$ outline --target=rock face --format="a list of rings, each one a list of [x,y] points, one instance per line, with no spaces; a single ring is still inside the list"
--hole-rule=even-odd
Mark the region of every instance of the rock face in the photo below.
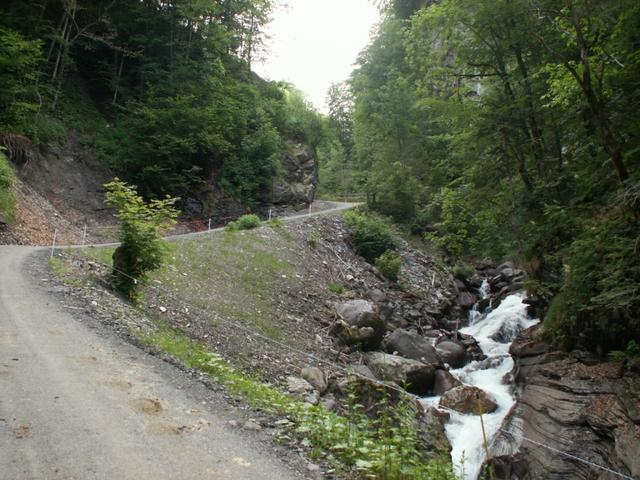
[[[336,305],[335,308],[338,318],[331,329],[333,334],[337,336],[347,345],[353,345],[360,344],[365,349],[374,349],[379,346],[386,329],[385,328],[384,322],[378,313],[376,306],[371,302],[366,300],[350,300]]]
[[[431,406],[426,409],[423,415],[418,422],[418,440],[424,449],[427,456],[431,458],[437,458],[443,456],[448,457],[451,451],[451,447],[445,433],[445,422],[449,416],[447,413],[442,412]]]
[[[454,388],[445,393],[441,398],[439,402],[441,406],[452,409],[464,414],[478,414],[478,398],[482,406],[483,413],[493,413],[497,408],[497,404],[491,399],[487,393],[476,387],[467,385],[463,385]]]
[[[396,352],[402,356],[411,359],[434,365],[441,365],[442,363],[435,349],[428,340],[417,333],[400,329],[397,329],[385,339],[384,344],[387,352],[391,353]]]
[[[370,352],[364,357],[367,364],[378,377],[384,380],[394,382],[400,385],[406,385],[407,391],[420,395],[427,395],[432,391],[434,382],[435,369],[432,365],[428,365],[418,361],[405,358],[380,352]]]
[[[598,478],[616,478],[590,466],[536,445],[529,440],[543,444],[635,478],[640,478],[640,375],[624,369],[623,361],[603,362],[583,352],[564,353],[551,350],[548,345],[535,341],[533,334],[535,327],[522,333],[512,345],[511,350],[515,362],[514,375],[520,392],[517,403],[502,428],[509,433],[501,433],[493,443],[493,454],[499,458],[500,471],[505,473],[497,478],[528,480],[543,478],[551,480],[584,480]]]
[[[287,142],[285,150],[282,153],[282,162],[284,169],[284,175],[274,182],[268,198],[263,199],[268,203],[279,205],[285,204],[292,206],[298,206],[307,205],[313,201],[318,181],[318,163],[315,155],[311,147],[291,142]]]
[[[467,353],[465,347],[458,343],[450,340],[446,340],[436,344],[435,349],[437,353],[444,363],[448,364],[453,368],[462,368],[467,362]]]

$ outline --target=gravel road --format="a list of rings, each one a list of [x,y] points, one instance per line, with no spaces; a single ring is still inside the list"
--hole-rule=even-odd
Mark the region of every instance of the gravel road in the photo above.
[[[230,413],[210,398],[210,391],[172,366],[142,351],[111,334],[91,328],[73,315],[24,270],[34,247],[0,246],[0,480],[179,479],[275,479],[282,480],[303,478],[284,463],[261,434],[249,435],[229,424]]]

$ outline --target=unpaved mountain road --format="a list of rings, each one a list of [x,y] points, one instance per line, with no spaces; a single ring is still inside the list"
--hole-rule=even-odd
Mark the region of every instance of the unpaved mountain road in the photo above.
[[[119,339],[115,334],[89,326],[73,315],[39,284],[39,280],[25,270],[35,248],[0,245],[0,480],[181,479],[298,479],[312,476],[297,473],[280,459],[261,433],[254,437],[229,425],[234,411],[222,400],[213,398],[214,393],[176,368]]]

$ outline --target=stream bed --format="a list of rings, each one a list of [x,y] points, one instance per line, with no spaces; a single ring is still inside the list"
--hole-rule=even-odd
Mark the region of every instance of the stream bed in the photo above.
[[[460,329],[461,333],[472,335],[477,341],[487,359],[480,361],[474,361],[459,369],[451,370],[452,374],[464,384],[476,386],[489,394],[499,407],[492,413],[483,415],[484,424],[489,443],[502,424],[504,419],[515,403],[512,387],[506,378],[513,368],[513,358],[508,354],[511,343],[519,332],[539,322],[527,316],[526,305],[522,303],[525,297],[524,293],[515,293],[505,298],[496,309],[484,315],[473,313],[470,317],[470,326]],[[451,457],[456,471],[463,480],[476,480],[485,457],[480,419],[478,415],[467,415],[448,410],[450,418],[445,427],[446,434],[452,447]],[[424,399],[425,405],[432,405],[438,407],[439,397],[428,397]]]

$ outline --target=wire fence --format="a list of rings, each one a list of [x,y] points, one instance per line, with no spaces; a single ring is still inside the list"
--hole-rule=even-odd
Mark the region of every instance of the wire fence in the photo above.
[[[168,298],[170,298],[187,311],[196,313],[206,320],[231,327],[246,334],[278,348],[297,355],[306,360],[308,366],[314,366],[323,365],[335,371],[358,379],[386,390],[395,391],[401,396],[415,403],[420,409],[424,408],[423,399],[394,384],[386,382],[361,374],[352,368],[295,347],[279,340],[272,338],[257,331],[240,322],[232,320],[217,313],[209,311],[188,302],[174,292],[157,284],[150,284],[145,287],[154,290]],[[517,437],[523,441],[547,450],[555,454],[626,480],[637,480],[630,476],[594,462],[590,460],[554,447],[519,434]],[[103,263],[96,258],[92,258],[95,262],[116,273],[125,276],[138,284],[139,280],[123,271]],[[434,408],[451,413],[461,414],[457,411],[440,405],[433,405]],[[57,230],[54,235],[51,250],[51,257],[55,253]],[[117,231],[117,226],[96,227],[96,228],[111,231]],[[198,231],[210,231],[217,227],[212,227],[209,221],[205,227]],[[516,438],[513,433],[502,427],[497,430]],[[193,220],[194,224],[202,225],[202,220]],[[303,217],[305,214],[288,217],[292,219]],[[86,247],[91,246],[83,244],[74,246]],[[482,422],[482,414],[479,414],[479,422]]]

